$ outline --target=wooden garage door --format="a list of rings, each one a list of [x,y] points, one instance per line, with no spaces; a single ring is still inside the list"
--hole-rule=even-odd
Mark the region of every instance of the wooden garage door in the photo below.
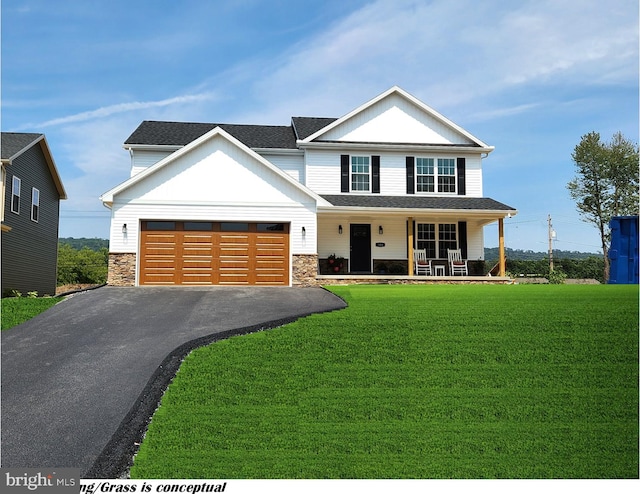
[[[141,234],[140,285],[289,285],[289,225],[284,223],[202,222],[154,221],[143,221]]]

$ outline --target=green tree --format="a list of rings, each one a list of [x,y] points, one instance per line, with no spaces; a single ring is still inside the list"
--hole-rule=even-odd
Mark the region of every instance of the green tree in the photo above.
[[[108,248],[102,248],[97,251],[92,250],[87,247],[77,250],[65,243],[60,243],[58,249],[58,272],[57,285],[78,284],[98,284],[105,283],[107,278],[108,254]]]
[[[572,157],[576,167],[576,177],[567,184],[570,195],[576,202],[577,208],[584,221],[594,224],[599,231],[604,259],[604,281],[609,279],[608,245],[610,240],[609,222],[613,216],[638,214],[639,156],[638,146],[627,139],[619,132],[615,134],[610,142],[603,142],[598,132],[590,132],[582,137],[581,142],[575,147]]]

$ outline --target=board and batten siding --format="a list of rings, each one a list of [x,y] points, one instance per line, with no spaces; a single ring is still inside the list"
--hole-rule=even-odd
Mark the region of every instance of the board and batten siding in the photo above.
[[[483,192],[482,179],[482,161],[479,154],[457,154],[441,152],[437,153],[420,150],[416,152],[381,152],[377,150],[324,150],[308,149],[306,157],[307,179],[307,186],[318,194],[340,194],[340,158],[341,154],[348,154],[360,156],[380,155],[380,195],[398,196],[407,194],[406,185],[407,176],[406,165],[406,156],[441,158],[465,157],[466,196],[473,197],[482,197]],[[442,194],[423,194],[419,193],[416,195],[444,195]]]
[[[316,206],[315,199],[247,152],[221,136],[216,136],[176,158],[154,172],[115,195],[113,205],[110,238],[110,252],[115,253],[137,252],[139,240],[139,220],[182,220],[263,222],[281,222],[290,223],[291,254],[316,254]],[[123,234],[122,225],[127,224],[127,235]],[[304,226],[306,235],[301,235]]]
[[[470,139],[416,106],[400,95],[394,94],[365,109],[321,136],[321,140],[353,142],[408,143],[425,144],[474,144]]]
[[[37,291],[39,296],[55,294],[57,278],[57,258],[60,196],[53,180],[40,145],[35,144],[14,160],[6,169],[5,209],[4,224],[11,227],[11,231],[2,233],[2,290],[17,289],[25,295],[30,291]],[[11,203],[13,175],[21,179],[21,193],[19,214],[11,212]],[[31,221],[32,195],[33,186],[40,191],[38,222]]]

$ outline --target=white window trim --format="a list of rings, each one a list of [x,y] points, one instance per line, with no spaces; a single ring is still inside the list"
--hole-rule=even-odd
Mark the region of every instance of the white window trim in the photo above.
[[[414,156],[414,163],[415,170],[414,177],[414,189],[416,194],[421,195],[457,195],[459,182],[458,178],[456,158],[437,156]],[[444,159],[453,160],[454,164],[453,171],[454,169],[454,175],[441,175],[447,177],[454,177],[454,191],[450,192],[440,192],[438,182],[439,173],[438,172],[438,160]],[[418,159],[433,159],[433,175],[428,175],[420,174],[420,176],[432,176],[434,181],[434,192],[424,191],[418,191],[419,184],[418,179],[419,176],[418,171]]]
[[[1,180],[0,189],[1,187],[0,194],[0,222],[4,221],[5,196],[6,190],[6,171],[4,167],[5,166],[1,166],[0,174],[0,182]]]
[[[350,192],[356,194],[371,194],[372,188],[372,157],[369,155],[349,155],[349,178]],[[353,188],[353,165],[352,158],[367,158],[368,162],[367,166],[369,170],[368,173],[368,190],[357,190]],[[356,175],[365,175],[365,173],[359,173]]]
[[[435,253],[436,257],[431,259],[448,259],[445,257],[438,257],[440,249],[440,225],[448,224],[449,225],[454,225],[455,229],[456,243],[456,248],[460,248],[459,245],[460,240],[459,237],[459,231],[457,223],[450,223],[442,221],[436,221],[432,222],[426,221],[420,221],[416,223],[416,228],[415,243],[414,248],[418,249],[418,241],[427,241],[418,237],[419,230],[418,225],[423,224],[434,225],[434,235],[435,237],[433,241],[435,242]]]
[[[20,214],[21,187],[21,178],[14,176],[12,177],[11,206],[11,212],[16,214]],[[18,197],[17,206],[17,211],[14,207],[14,197]],[[16,183],[17,185],[18,192],[16,195]]]
[[[39,222],[40,208],[40,190],[34,187],[32,189],[32,197],[31,216],[31,220],[37,223]],[[37,201],[35,201],[37,192]],[[37,212],[37,214],[33,213]]]

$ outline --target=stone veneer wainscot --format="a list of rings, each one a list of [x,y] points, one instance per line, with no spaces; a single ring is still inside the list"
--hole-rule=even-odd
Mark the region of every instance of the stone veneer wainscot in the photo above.
[[[294,254],[292,257],[292,286],[297,287],[314,286],[319,284],[316,278],[318,271],[318,256],[314,254],[310,255],[302,254]]]
[[[108,273],[108,277],[107,281],[108,285],[119,286],[135,286],[136,270],[136,253],[109,253]]]

